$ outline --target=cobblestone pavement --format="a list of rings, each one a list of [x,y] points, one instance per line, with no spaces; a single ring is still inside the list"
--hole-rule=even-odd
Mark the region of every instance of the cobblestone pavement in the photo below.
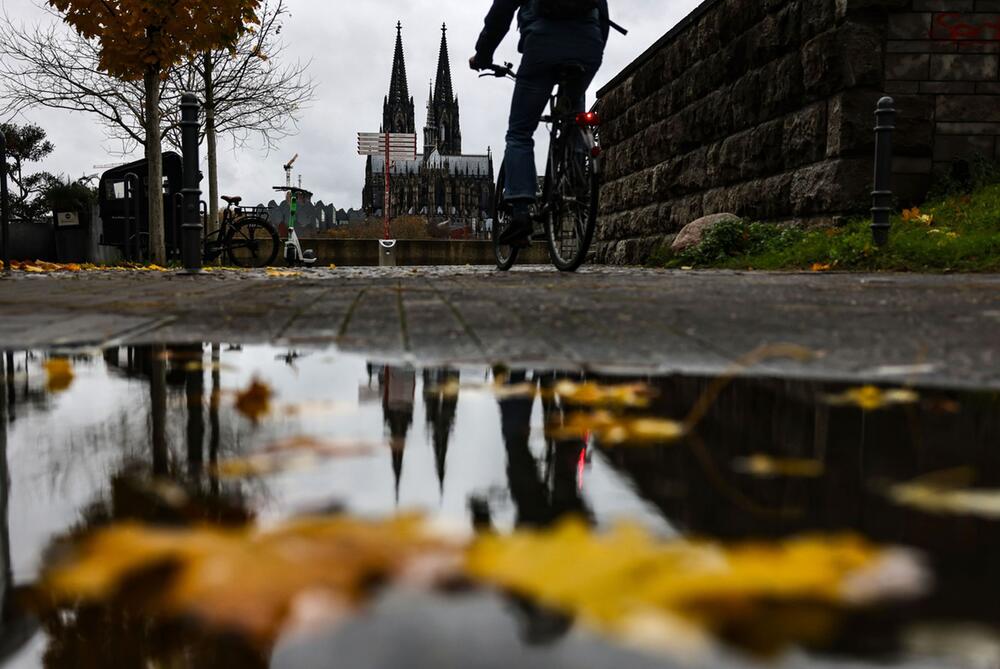
[[[263,272],[214,272],[194,278],[171,273],[117,272],[16,276],[0,280],[0,348],[13,349],[135,343],[219,341],[229,343],[279,342],[296,347],[329,344],[387,359],[414,358],[429,362],[520,363],[553,367],[580,366],[598,370],[717,373],[764,344],[795,343],[816,351],[816,360],[806,363],[776,361],[763,365],[762,373],[850,380],[916,381],[933,385],[1000,388],[1000,275],[929,276],[791,273],[679,272],[593,267],[573,276],[527,267],[507,274],[472,267],[308,270],[294,277],[272,277]]]

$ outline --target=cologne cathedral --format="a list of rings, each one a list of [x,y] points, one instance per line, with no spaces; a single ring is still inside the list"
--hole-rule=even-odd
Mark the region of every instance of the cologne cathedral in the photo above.
[[[429,93],[426,124],[423,130],[423,152],[415,160],[395,161],[390,166],[390,217],[409,215],[424,216],[433,221],[446,222],[451,230],[461,229],[482,233],[486,219],[490,217],[495,187],[495,179],[491,153],[484,155],[463,155],[459,103],[453,89],[447,42],[447,28],[443,27],[436,81]],[[397,24],[397,36],[389,93],[384,102],[381,132],[416,134],[414,100],[410,95],[404,57],[401,24]],[[369,216],[383,216],[385,190],[384,181],[385,166],[383,157],[374,156],[367,159],[363,207]]]

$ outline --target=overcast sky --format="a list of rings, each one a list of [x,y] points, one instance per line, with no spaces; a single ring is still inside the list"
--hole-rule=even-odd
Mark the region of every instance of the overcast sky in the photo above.
[[[301,155],[295,170],[317,197],[340,208],[359,207],[364,179],[364,159],[356,155],[356,132],[379,130],[383,98],[388,91],[397,19],[402,22],[410,91],[415,100],[417,130],[420,134],[426,120],[427,86],[435,74],[442,22],[447,22],[454,86],[460,101],[464,152],[484,153],[489,145],[500,160],[512,85],[495,79],[478,79],[466,64],[490,4],[488,0],[288,0],[292,15],[286,18],[282,37],[289,44],[288,57],[312,62],[311,74],[318,84],[317,101],[302,113],[299,133],[282,141],[279,149],[269,155],[259,150],[241,150],[238,155],[223,141],[220,158],[220,187],[223,194],[239,194],[254,204],[272,199],[271,186],[283,183],[282,165],[297,152]],[[590,96],[696,6],[699,0],[610,0],[612,17],[631,31],[627,38],[613,32],[602,68]],[[46,128],[57,150],[41,167],[75,177],[98,172],[93,166],[122,160],[110,154],[100,126],[87,116],[52,110],[26,110],[20,121],[32,120]],[[34,0],[3,0],[3,7],[14,20],[49,21]],[[497,52],[497,59],[518,62],[517,43],[513,30]]]

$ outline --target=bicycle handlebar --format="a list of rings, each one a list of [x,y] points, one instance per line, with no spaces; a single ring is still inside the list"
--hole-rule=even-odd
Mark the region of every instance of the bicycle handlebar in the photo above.
[[[485,70],[490,70],[490,72],[478,75],[482,78],[488,77],[516,79],[516,75],[513,70],[513,63],[505,63],[503,66],[492,64],[482,68]]]

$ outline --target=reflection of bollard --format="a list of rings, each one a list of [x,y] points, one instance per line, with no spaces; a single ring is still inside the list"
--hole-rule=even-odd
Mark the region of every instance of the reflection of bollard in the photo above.
[[[182,148],[183,160],[183,222],[181,228],[181,252],[183,265],[186,273],[195,274],[202,270],[202,241],[203,225],[201,219],[200,203],[201,193],[200,189],[199,148],[199,122],[200,102],[194,94],[186,94],[182,96],[181,107]]]
[[[2,243],[2,258],[5,274],[9,275],[11,273],[10,250],[9,215],[8,209],[9,205],[7,175],[7,162],[6,139],[4,134],[0,131],[0,243]]]
[[[893,209],[891,184],[893,163],[892,134],[895,128],[896,111],[894,107],[894,100],[890,97],[884,97],[879,100],[876,112],[876,127],[875,174],[872,215],[873,221],[871,226],[875,244],[880,247],[889,244],[890,220]]]
[[[395,267],[397,264],[396,249],[397,251],[397,240],[379,240],[379,267]]]

